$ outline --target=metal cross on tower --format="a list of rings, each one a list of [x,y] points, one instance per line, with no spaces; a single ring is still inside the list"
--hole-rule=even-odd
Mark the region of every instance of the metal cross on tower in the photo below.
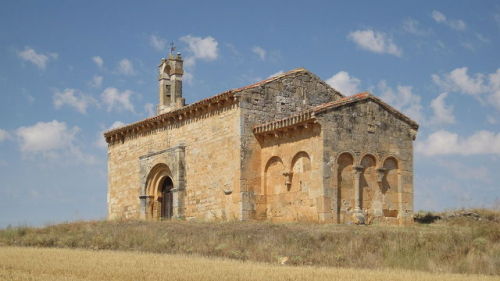
[[[170,43],[170,54],[173,54],[176,48],[173,41]]]

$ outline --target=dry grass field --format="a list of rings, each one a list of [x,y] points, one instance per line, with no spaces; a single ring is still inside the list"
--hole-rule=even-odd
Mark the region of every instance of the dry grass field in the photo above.
[[[299,223],[231,222],[165,221],[161,222],[143,221],[98,221],[66,223],[37,228],[31,227],[10,227],[0,230],[0,247],[13,246],[63,248],[71,248],[95,250],[113,250],[135,252],[146,252],[154,254],[187,255],[222,258],[248,262],[261,262],[276,266],[286,260],[285,264],[295,266],[313,266],[343,268],[350,272],[354,272],[358,269],[381,270],[405,270],[443,273],[479,274],[500,276],[500,212],[489,210],[473,210],[460,213],[462,215],[438,214],[444,218],[436,221],[436,214],[422,214],[417,217],[420,223],[407,227],[372,225],[367,226]],[[275,270],[283,270],[279,267]]]
[[[92,280],[120,281],[169,280],[201,281],[208,280],[226,281],[247,280],[285,280],[289,281],[296,280],[332,281],[337,280],[347,281],[356,280],[386,281],[393,280],[418,281],[456,281],[499,280],[499,277],[479,275],[466,275],[441,273],[435,274],[417,271],[399,270],[379,270],[315,267],[306,266],[302,267],[284,266],[224,259],[179,255],[166,255],[136,252],[79,250],[73,249],[0,247],[0,280],[13,281],[35,280],[40,281],[57,281],[62,280],[69,281]]]

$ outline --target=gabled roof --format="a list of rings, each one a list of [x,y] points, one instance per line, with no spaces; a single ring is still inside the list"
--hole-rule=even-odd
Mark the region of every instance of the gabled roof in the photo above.
[[[388,111],[392,113],[415,129],[418,129],[419,125],[417,123],[407,116],[391,106],[379,98],[373,95],[368,92],[363,92],[351,96],[342,98],[336,101],[331,102],[319,105],[314,108],[314,113],[317,114],[329,110],[329,109],[341,107],[341,106],[354,103],[365,100],[370,100],[378,104],[384,108]]]
[[[253,132],[256,134],[260,134],[308,123],[310,123],[315,120],[317,115],[332,109],[366,100],[372,100],[390,112],[394,114],[408,124],[414,129],[417,130],[419,126],[416,122],[381,100],[381,99],[367,92],[363,92],[358,94],[342,98],[338,100],[322,104],[307,110],[302,111],[298,113],[288,117],[258,125],[253,128]]]
[[[298,68],[292,70],[246,86],[229,90],[207,98],[198,101],[173,111],[165,113],[149,118],[117,128],[108,131],[103,134],[109,144],[112,138],[119,138],[124,136],[144,129],[149,130],[154,130],[169,122],[175,122],[189,117],[192,113],[209,108],[210,108],[210,105],[218,105],[212,107],[213,109],[217,108],[219,104],[223,104],[229,101],[235,102],[239,93],[245,90],[259,87],[280,79],[299,73],[307,73],[312,74],[312,73],[303,68]]]

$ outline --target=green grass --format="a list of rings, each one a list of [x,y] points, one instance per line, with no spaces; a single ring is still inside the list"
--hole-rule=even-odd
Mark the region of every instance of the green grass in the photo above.
[[[474,210],[481,215],[480,219],[468,217],[457,217],[438,220],[430,224],[418,224],[408,227],[382,226],[375,225],[367,226],[295,223],[243,222],[217,222],[173,221],[157,222],[135,221],[98,221],[66,223],[39,228],[17,227],[0,230],[0,245],[9,246],[18,246],[76,248],[99,250],[119,250],[177,254],[192,254],[271,263],[278,263],[287,257],[287,264],[365,268],[391,268],[456,273],[500,274],[500,212],[485,210]]]

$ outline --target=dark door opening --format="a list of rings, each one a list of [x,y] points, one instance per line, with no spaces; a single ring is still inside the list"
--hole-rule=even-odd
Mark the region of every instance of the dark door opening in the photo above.
[[[173,195],[172,193],[173,183],[170,177],[166,177],[163,181],[160,187],[161,201],[161,219],[169,219],[172,217],[173,213]]]

